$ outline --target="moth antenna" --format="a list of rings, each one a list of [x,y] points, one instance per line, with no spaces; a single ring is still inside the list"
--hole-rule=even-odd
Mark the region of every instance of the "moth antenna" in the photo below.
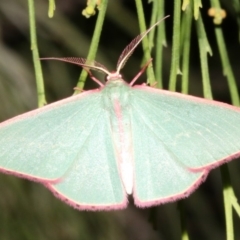
[[[108,75],[110,75],[110,73],[105,66],[95,61],[90,61],[84,58],[70,57],[59,58],[55,57],[51,57],[49,58],[39,58],[42,60],[56,60],[60,61],[67,62],[78,65],[82,67],[86,70],[86,68],[88,68],[97,71],[103,72]]]
[[[161,22],[170,16],[170,15],[167,16],[161,19],[144,32],[140,34],[135,38],[125,47],[120,56],[117,63],[117,74],[123,68],[126,62],[132,54],[135,49],[146,35],[156,26]]]

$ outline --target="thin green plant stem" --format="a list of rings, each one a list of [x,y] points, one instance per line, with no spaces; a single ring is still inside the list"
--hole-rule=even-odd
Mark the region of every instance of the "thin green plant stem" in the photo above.
[[[158,25],[157,30],[156,50],[155,69],[155,73],[157,85],[158,88],[163,88],[162,72],[163,56],[163,49],[164,45],[166,48],[167,44],[166,42],[165,25],[165,21],[162,22],[162,23]],[[165,1],[155,1],[157,2],[157,6],[156,6],[158,10],[157,14],[159,19],[163,17],[164,17],[164,5]]]
[[[105,18],[107,6],[108,4],[108,0],[102,0],[101,4],[101,8],[98,15],[95,28],[90,47],[89,52],[87,58],[87,60],[91,62],[92,61],[94,60],[96,55],[100,38],[103,24]],[[83,89],[84,87],[87,76],[87,71],[83,70],[81,72],[77,86],[77,90],[73,93],[75,94],[79,93],[79,89]]]
[[[223,71],[224,76],[226,76],[230,92],[231,100],[233,105],[238,106],[240,105],[238,92],[237,87],[236,80],[234,76],[230,62],[228,56],[224,39],[222,31],[223,30],[219,28],[215,28],[215,32],[217,40],[219,50],[222,63]]]
[[[212,92],[211,88],[209,75],[208,60],[208,52],[211,56],[212,54],[212,53],[210,45],[209,45],[205,30],[202,20],[201,15],[200,13],[198,20],[196,22],[197,35],[198,39],[200,55],[201,70],[202,74],[203,84],[203,93],[204,97],[208,99],[212,99]]]
[[[219,51],[221,59],[223,71],[223,75],[227,77],[228,87],[229,87],[232,104],[236,106],[239,106],[240,102],[239,103],[239,98],[236,81],[233,73],[232,69],[227,52],[226,47],[226,46],[222,30],[219,25],[216,27],[215,28],[215,33],[217,41]],[[219,0],[211,0],[211,6],[217,10],[217,8],[220,12],[221,8]]]
[[[157,21],[158,15],[158,2],[160,1],[156,0],[152,0],[152,12],[151,16],[150,25],[151,26]],[[154,46],[154,40],[155,32],[156,28],[153,28],[151,32],[149,34],[149,43],[150,53],[151,51]]]
[[[138,16],[139,25],[141,33],[142,31],[143,33],[146,29],[146,25],[143,8],[142,4],[142,0],[135,0]],[[147,61],[151,58],[151,56],[149,46],[149,42],[147,37],[146,37],[142,40],[142,44],[144,53],[144,60]],[[150,63],[147,69],[147,78],[148,76],[147,83],[149,83],[150,85],[154,85],[155,81],[155,77],[153,69],[153,67],[152,63]]]
[[[191,36],[192,16],[192,6],[189,4],[186,8],[183,14],[182,24],[181,28],[183,29],[184,27],[184,32],[182,40],[182,81],[181,92],[185,94],[188,94],[189,84],[189,63],[190,57],[189,59],[190,53]]]
[[[233,220],[232,203],[231,199],[232,187],[230,181],[230,176],[229,172],[228,167],[227,165],[223,165],[220,169],[222,178],[223,180],[223,188],[224,206],[225,213],[226,231],[226,240],[234,240],[234,233]]]
[[[238,216],[240,219],[240,206],[238,202],[238,199],[236,197],[234,192],[232,188],[228,191],[230,191],[231,197],[231,201],[232,205]]]
[[[42,107],[42,106],[46,105],[46,101],[44,87],[44,83],[41,65],[40,62],[39,54],[38,50],[37,39],[36,28],[35,17],[34,0],[28,0],[29,15],[30,29],[31,47],[35,72],[36,83],[37,87],[38,103],[38,107]]]
[[[183,0],[182,7],[183,12],[184,11],[190,3],[190,1],[193,1],[191,0]]]
[[[170,75],[169,86],[169,90],[174,91],[176,91],[176,86],[177,74],[180,73],[179,65],[180,57],[180,39],[181,15],[181,2],[180,0],[176,0],[175,2],[174,0],[174,8],[173,25],[173,29],[172,48],[172,55],[171,66]]]
[[[55,0],[49,0],[49,6],[48,13],[48,17],[51,18],[54,16],[54,12],[56,9]]]
[[[202,7],[202,3],[201,0],[193,0],[194,17],[196,21],[197,20],[198,20],[200,13],[200,9],[198,9]]]

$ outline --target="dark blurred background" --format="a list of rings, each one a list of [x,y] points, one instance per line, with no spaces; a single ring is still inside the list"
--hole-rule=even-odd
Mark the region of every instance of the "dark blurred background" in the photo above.
[[[77,211],[54,197],[49,191],[39,184],[0,174],[0,240],[25,239],[47,239],[116,240],[120,239],[133,240],[174,240],[181,239],[181,231],[178,203],[172,203],[149,209],[138,209],[131,202],[127,210],[107,212],[91,212]],[[28,9],[27,0],[0,0],[0,120],[2,121],[21,113],[37,108],[37,98],[34,71],[30,47]],[[97,16],[86,19],[81,13],[86,6],[86,1],[76,0],[56,0],[57,9],[53,18],[49,19],[47,15],[48,9],[48,1],[35,1],[36,20],[40,57],[86,57],[88,52]],[[225,239],[225,223],[220,172],[217,168],[209,176],[204,184],[186,200],[180,201],[185,210],[185,222],[191,239]],[[104,65],[110,70],[114,70],[119,56],[124,47],[139,33],[139,28],[135,2],[127,0],[120,1],[109,1],[108,7],[96,60]],[[82,69],[77,66],[60,62],[42,61],[46,95],[48,103],[56,101],[72,95]],[[201,11],[208,38],[213,51],[213,56],[209,58],[210,75],[214,99],[230,103],[230,97],[226,79],[223,74],[214,32],[214,26],[212,20],[207,14],[210,2],[204,1]],[[238,85],[240,76],[239,59],[239,31],[235,16],[232,10],[232,1],[222,1],[222,6],[227,12],[227,17],[221,26],[223,30],[231,63]],[[202,82],[196,31],[193,24],[190,58],[190,94],[202,97]],[[164,63],[163,68],[164,88],[167,89],[170,69],[173,22],[172,16],[165,21],[168,47],[164,49]],[[139,71],[143,55],[141,46],[134,52],[122,72],[126,81],[130,81]],[[240,171],[238,160],[229,164],[232,182],[237,195],[240,200],[239,180]],[[152,6],[148,1],[143,1],[147,24],[150,21]],[[173,16],[173,1],[166,1],[165,14]],[[234,219],[236,239],[240,239],[239,219],[234,213]],[[96,84],[88,79],[86,84],[85,89],[97,88]],[[143,74],[142,81],[147,78]]]

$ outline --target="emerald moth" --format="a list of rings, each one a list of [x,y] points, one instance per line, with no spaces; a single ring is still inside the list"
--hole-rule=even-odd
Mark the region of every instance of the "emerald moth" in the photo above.
[[[240,156],[240,109],[227,104],[154,88],[146,85],[138,85],[134,83],[143,70],[129,84],[123,80],[120,71],[134,50],[142,40],[159,22],[135,38],[123,51],[117,63],[117,70],[111,73],[101,64],[81,58],[48,58],[77,64],[89,70],[98,70],[108,75],[105,85],[91,75],[92,79],[99,84],[99,88],[90,90],[18,116],[0,124],[0,172],[26,178],[43,184],[62,200],[73,207],[80,210],[103,210],[124,209],[128,203],[128,195],[132,195],[135,203],[139,207],[148,207],[175,201],[189,196],[206,178],[210,170],[222,164]]]

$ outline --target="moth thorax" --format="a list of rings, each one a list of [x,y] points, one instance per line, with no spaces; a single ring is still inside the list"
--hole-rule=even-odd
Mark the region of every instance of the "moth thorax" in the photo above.
[[[122,79],[122,77],[120,73],[116,72],[114,72],[110,73],[107,77],[107,81],[112,81],[120,79]]]

